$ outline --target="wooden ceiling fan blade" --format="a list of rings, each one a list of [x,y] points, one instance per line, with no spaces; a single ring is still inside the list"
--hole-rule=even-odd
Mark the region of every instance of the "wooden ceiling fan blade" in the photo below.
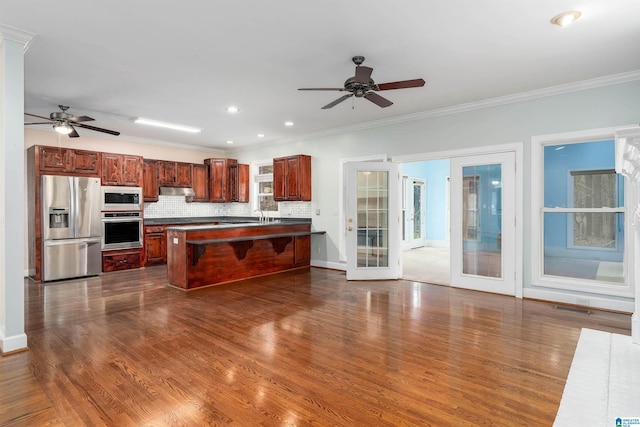
[[[75,128],[71,125],[68,125],[72,127],[72,132],[68,134],[68,137],[71,138],[76,138],[80,136],[77,132]]]
[[[38,118],[46,120],[50,120],[50,118],[49,117],[45,117],[32,114],[28,113],[24,113],[24,115],[25,115]]]
[[[394,104],[392,102],[385,98],[379,95],[374,92],[367,92],[363,97],[367,99],[380,107],[384,108]]]
[[[356,66],[354,81],[358,83],[364,84],[368,84],[370,81],[371,75],[373,71],[373,68],[364,66]]]
[[[346,89],[342,88],[300,88],[297,90],[306,91],[343,91]]]
[[[77,123],[76,126],[77,126],[91,130],[106,133],[117,136],[120,135],[120,132],[110,130],[96,127],[88,125],[81,123]]]
[[[331,108],[340,103],[354,95],[352,94],[347,94],[324,106],[322,109],[327,109]]]
[[[424,79],[415,79],[411,80],[407,80],[394,82],[376,84],[377,90],[383,91],[381,90],[386,90],[401,89],[408,88],[421,87],[425,85]]]

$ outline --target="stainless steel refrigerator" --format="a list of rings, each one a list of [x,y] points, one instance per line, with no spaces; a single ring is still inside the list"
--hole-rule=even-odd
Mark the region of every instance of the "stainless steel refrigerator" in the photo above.
[[[95,178],[43,175],[41,188],[42,202],[42,280],[47,281],[101,274],[101,234],[100,201],[100,178]]]

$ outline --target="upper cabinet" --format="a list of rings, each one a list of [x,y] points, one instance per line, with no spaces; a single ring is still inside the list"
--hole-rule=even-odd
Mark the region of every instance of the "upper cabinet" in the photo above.
[[[311,201],[311,157],[307,155],[296,155],[273,159],[274,200],[279,201]]]
[[[39,170],[41,174],[70,174],[96,177],[100,177],[100,163],[101,153],[97,152],[56,147],[40,146],[36,146],[34,149],[38,158]]]
[[[158,171],[158,179],[160,187],[191,187],[192,183],[192,164],[188,163],[165,161],[157,160],[156,164]]]
[[[209,201],[218,203],[235,202],[249,202],[249,165],[243,164],[238,164],[237,159],[215,158],[204,160],[208,167],[209,175]]]
[[[159,190],[157,169],[156,165],[157,161],[150,159],[144,159],[143,164],[143,192],[144,202],[157,202],[159,199]]]
[[[205,162],[208,166],[209,172],[209,201],[214,202],[230,202],[229,181],[229,164],[237,164],[237,160],[233,159],[219,158],[205,159]]]
[[[143,184],[143,160],[141,156],[127,155],[108,153],[102,153],[102,185],[121,186],[136,186],[141,187]]]
[[[195,194],[190,201],[197,202],[209,202],[208,191],[208,168],[206,164],[192,164],[192,187],[195,193]]]

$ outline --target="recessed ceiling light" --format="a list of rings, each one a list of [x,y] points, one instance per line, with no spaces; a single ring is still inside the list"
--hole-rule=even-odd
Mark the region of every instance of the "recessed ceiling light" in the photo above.
[[[266,136],[263,134],[257,134],[257,137],[259,138],[263,138]]]
[[[226,143],[228,144],[232,144],[235,142],[231,140],[227,140]]]
[[[290,127],[294,125],[295,124],[291,121],[288,121],[284,123],[284,125]]]
[[[137,118],[134,122],[138,124],[141,124],[153,126],[165,128],[187,132],[192,133],[197,133],[201,132],[201,129],[193,127],[176,124],[165,122],[148,119],[142,118]]]
[[[230,106],[226,108],[226,110],[227,112],[233,114],[238,113],[239,111],[238,107],[234,106]]]
[[[559,14],[551,18],[550,22],[555,25],[562,27],[568,26],[570,24],[575,21],[581,16],[581,12],[576,10],[568,11]]]

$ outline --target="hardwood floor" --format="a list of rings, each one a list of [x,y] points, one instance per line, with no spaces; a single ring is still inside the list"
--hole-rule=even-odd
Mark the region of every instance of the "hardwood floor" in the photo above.
[[[167,286],[166,267],[160,266],[140,270],[109,273],[102,277],[48,284],[25,282],[26,323],[30,351],[0,358],[0,425],[132,426],[147,425],[322,425],[359,426],[434,425],[551,426],[556,414],[581,327],[630,334],[630,315],[594,311],[590,314],[554,309],[553,304],[405,281],[347,282],[342,272],[312,268],[187,292]]]

